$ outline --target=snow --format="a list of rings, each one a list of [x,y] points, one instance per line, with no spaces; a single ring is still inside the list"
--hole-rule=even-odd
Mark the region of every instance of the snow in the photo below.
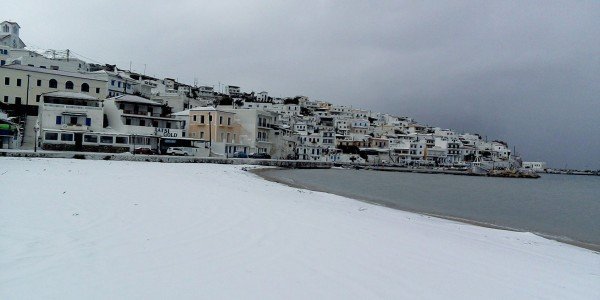
[[[0,299],[334,299],[600,299],[600,255],[595,252],[524,233],[496,230],[395,210],[329,194],[297,189],[263,180],[239,166],[203,164],[179,164],[52,159],[0,158]]]

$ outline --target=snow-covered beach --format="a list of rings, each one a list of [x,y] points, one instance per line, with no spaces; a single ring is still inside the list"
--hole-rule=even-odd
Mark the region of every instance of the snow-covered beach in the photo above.
[[[600,299],[600,255],[592,251],[545,239],[532,234],[491,229],[395,210],[329,194],[293,188],[264,180],[238,166],[203,164],[178,164],[50,159],[1,158],[0,163],[0,299],[187,299],[210,298],[290,299],[356,299],[375,298],[398,299]]]

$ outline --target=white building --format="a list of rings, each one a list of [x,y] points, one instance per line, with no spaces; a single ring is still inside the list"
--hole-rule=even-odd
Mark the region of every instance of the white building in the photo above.
[[[546,162],[522,162],[522,167],[528,169],[530,169],[536,172],[542,172],[546,171],[547,167],[547,166]]]
[[[258,93],[256,97],[257,101],[260,102],[267,102],[269,100],[268,93],[265,91],[261,91],[263,92]]]
[[[161,144],[161,139],[168,138],[171,140],[182,138],[182,120],[163,116],[161,104],[151,100],[132,95],[122,95],[104,100],[104,108],[110,128],[114,131],[124,133],[133,137],[131,145],[136,146],[147,146],[162,153],[165,152],[168,145]]]
[[[234,112],[237,120],[241,126],[239,141],[240,144],[249,146],[251,152],[272,154],[273,146],[272,140],[273,132],[272,123],[273,125],[277,115],[267,111],[255,109],[246,109],[236,110],[227,108],[223,108],[224,111]]]
[[[12,48],[21,49],[26,46],[19,36],[19,32],[20,26],[16,22],[4,21],[0,24],[0,45],[8,46]]]
[[[103,104],[99,99],[87,94],[68,92],[52,92],[43,95],[43,101],[39,109],[38,122],[40,130],[39,140],[43,149],[50,150],[85,151],[118,152],[129,151],[129,135],[105,131],[103,124]]]

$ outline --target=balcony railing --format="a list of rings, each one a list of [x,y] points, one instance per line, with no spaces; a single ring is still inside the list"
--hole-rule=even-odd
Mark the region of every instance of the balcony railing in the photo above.
[[[65,130],[76,131],[86,131],[88,130],[88,126],[83,125],[79,124],[62,124],[61,127],[61,129]]]

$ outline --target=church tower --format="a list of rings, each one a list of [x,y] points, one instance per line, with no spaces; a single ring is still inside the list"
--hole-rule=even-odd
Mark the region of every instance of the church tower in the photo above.
[[[15,22],[7,21],[3,21],[0,25],[0,45],[2,45],[14,48],[21,49],[26,46],[20,38],[19,35],[20,26]]]

